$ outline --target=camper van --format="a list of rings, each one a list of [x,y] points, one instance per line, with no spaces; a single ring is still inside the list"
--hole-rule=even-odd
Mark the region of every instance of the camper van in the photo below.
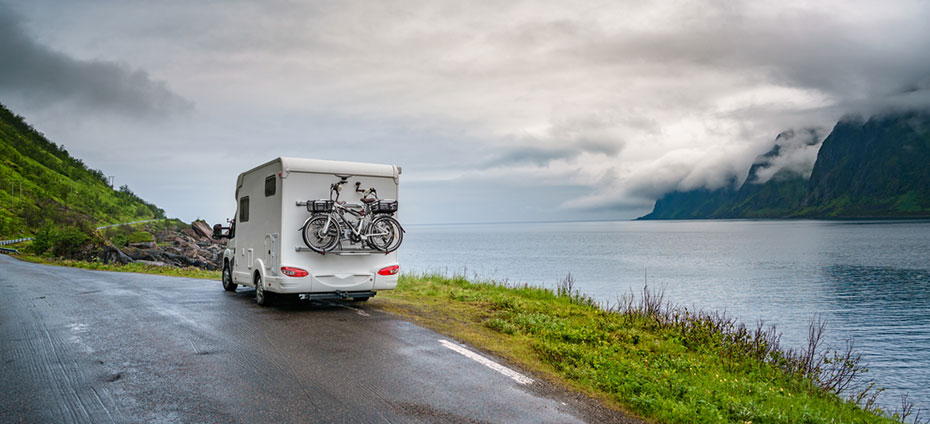
[[[256,287],[256,302],[264,306],[273,302],[276,297],[288,295],[305,299],[351,299],[364,302],[381,290],[394,289],[397,283],[399,267],[396,249],[404,232],[396,218],[399,178],[402,168],[392,165],[331,161],[300,158],[279,157],[240,174],[237,178],[235,196],[238,207],[229,227],[214,226],[214,238],[228,238],[227,247],[223,255],[223,288],[234,292],[238,286]],[[366,239],[373,222],[381,222],[384,229],[387,221],[393,222],[398,231],[387,236],[394,239],[379,244]],[[327,239],[325,249],[314,248],[309,239],[317,236],[335,238],[332,243]],[[340,211],[350,219],[341,218]]]

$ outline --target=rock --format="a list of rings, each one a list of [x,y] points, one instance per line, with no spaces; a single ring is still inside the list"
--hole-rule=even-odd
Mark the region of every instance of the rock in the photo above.
[[[124,253],[130,257],[136,260],[163,261],[163,253],[158,249],[140,249],[132,247],[126,248]]]
[[[104,248],[101,254],[102,261],[106,264],[112,262],[122,264],[126,264],[134,261],[128,256],[118,249],[117,247],[107,244]]]
[[[194,232],[201,237],[207,238],[212,240],[212,236],[213,232],[212,228],[203,220],[197,220],[192,222],[191,226]]]
[[[216,270],[221,268],[225,239],[212,240],[212,228],[208,226],[206,222],[199,220],[192,223],[190,227],[179,229],[169,229],[157,233],[158,239],[164,242],[160,245],[152,242],[133,243],[124,248],[108,247],[97,247],[94,254],[99,257],[105,262],[112,262],[127,263],[135,261],[155,266],[195,267],[203,269]]]
[[[137,243],[130,243],[129,246],[134,248],[141,249],[153,249],[157,248],[157,244],[154,242],[139,242]]]

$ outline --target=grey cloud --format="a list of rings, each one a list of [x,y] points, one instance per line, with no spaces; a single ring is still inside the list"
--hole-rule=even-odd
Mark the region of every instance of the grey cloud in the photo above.
[[[930,6],[923,0],[816,2],[790,0],[774,3],[723,0],[649,3],[629,0],[601,3],[475,1],[464,3],[409,1],[382,3],[349,0],[336,3],[279,1],[191,2],[172,0],[157,3],[94,0],[80,3],[36,0],[23,5],[42,37],[66,53],[87,48],[103,57],[131,57],[195,99],[213,127],[229,130],[214,138],[203,135],[217,129],[177,130],[192,144],[235,146],[264,155],[269,150],[254,139],[275,140],[275,151],[330,159],[389,160],[404,165],[408,180],[472,183],[475,175],[521,176],[521,183],[538,187],[541,196],[565,181],[588,188],[564,193],[567,202],[607,211],[642,207],[669,190],[737,185],[746,177],[755,157],[771,148],[773,136],[788,128],[830,126],[847,111],[869,115],[888,108],[929,106],[930,56]],[[42,46],[4,23],[2,45],[29,46],[84,70],[97,62],[75,61]],[[769,170],[806,168],[811,150],[800,145],[794,155],[781,155]],[[99,131],[84,125],[80,140],[102,144],[126,137],[109,126]],[[154,150],[180,138],[160,128],[150,134]],[[166,92],[140,72],[146,90]],[[235,167],[248,167],[252,156],[239,154]],[[59,129],[73,139],[79,134]]]
[[[625,145],[622,133],[624,129],[629,127],[650,128],[651,122],[625,118],[619,119],[615,116],[595,113],[591,113],[578,117],[557,119],[544,134],[538,135],[523,134],[510,137],[509,143],[515,147],[504,148],[502,153],[496,154],[482,165],[487,168],[529,164],[543,167],[553,161],[574,159],[586,153],[615,157],[622,151]]]
[[[799,8],[792,12],[765,16],[752,2],[696,3],[679,6],[666,21],[673,25],[665,27],[658,25],[647,30],[605,30],[592,27],[560,32],[567,40],[562,53],[582,62],[626,65],[638,63],[662,69],[664,73],[685,75],[709,69],[749,74],[789,86],[817,89],[843,99],[887,96],[903,88],[916,84],[930,76],[930,55],[914,53],[930,50],[930,28],[914,23],[930,21],[930,9],[919,3],[898,2],[894,10],[908,10],[895,18],[907,21],[896,27],[891,19],[877,19],[874,27],[852,23],[841,13],[816,12]],[[887,5],[868,2],[847,7],[857,8],[856,13],[868,14],[873,8],[876,15],[888,10]]]
[[[27,106],[39,108],[69,103],[79,110],[86,109],[111,112],[139,117],[166,116],[191,109],[192,103],[172,92],[164,82],[152,80],[147,73],[119,63],[97,60],[90,61],[76,59],[41,44],[31,37],[19,23],[14,12],[4,5],[0,4],[0,65],[0,93],[7,97],[17,97]]]
[[[556,148],[535,147],[531,146],[511,148],[484,163],[484,168],[530,164],[538,166],[544,166],[555,160],[564,160],[576,158],[583,153],[594,153],[612,156],[617,154],[621,148],[614,145],[591,142],[581,142],[564,147]]]

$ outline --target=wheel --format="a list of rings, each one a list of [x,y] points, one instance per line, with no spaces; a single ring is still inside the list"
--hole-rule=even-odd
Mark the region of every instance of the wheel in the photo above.
[[[382,216],[374,219],[369,228],[367,240],[368,244],[374,249],[389,253],[394,251],[401,245],[403,238],[403,231],[398,221],[392,217],[388,216]]]
[[[316,215],[309,219],[305,224],[301,231],[304,242],[308,248],[319,253],[323,253],[333,250],[339,242],[341,230],[338,222],[334,219],[330,222],[328,230],[325,234],[321,231],[324,227],[329,219],[329,215]]]
[[[353,301],[358,302],[365,302],[369,300],[369,297],[365,296],[366,297],[355,297],[354,296]]]
[[[268,292],[265,291],[264,284],[262,279],[260,275],[256,275],[255,280],[255,298],[258,305],[263,306],[270,306],[272,303],[274,297],[274,293]]]
[[[222,275],[222,282],[224,290],[227,291],[232,292],[236,290],[238,285],[233,282],[232,278],[231,269],[228,262],[224,264]]]

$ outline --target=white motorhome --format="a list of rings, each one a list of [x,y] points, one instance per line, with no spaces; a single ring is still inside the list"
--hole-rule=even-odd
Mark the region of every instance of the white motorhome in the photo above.
[[[303,227],[311,216],[307,202],[319,199],[330,199],[331,186],[340,180],[352,186],[375,189],[382,198],[397,199],[400,168],[392,165],[330,161],[299,158],[280,157],[238,175],[235,195],[238,208],[229,228],[214,227],[214,237],[229,238],[223,259],[223,287],[232,292],[240,285],[256,288],[256,301],[262,305],[269,304],[276,295],[291,295],[314,299],[351,299],[364,301],[381,290],[394,289],[397,283],[399,266],[396,250],[388,253],[369,248],[357,240],[343,239],[334,250],[321,253],[308,248],[302,236]],[[351,206],[366,200],[359,189],[342,191],[340,199]]]

